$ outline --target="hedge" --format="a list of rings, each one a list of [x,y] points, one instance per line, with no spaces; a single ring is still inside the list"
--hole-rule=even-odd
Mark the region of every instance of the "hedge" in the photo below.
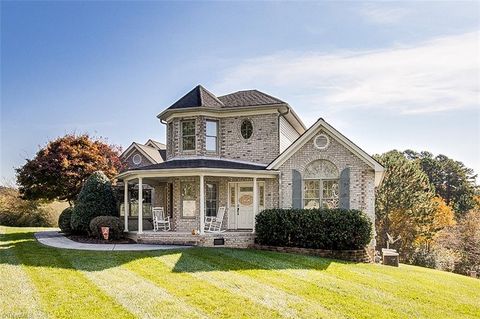
[[[67,208],[63,210],[61,214],[59,216],[58,222],[58,226],[61,230],[62,232],[67,234],[72,233],[71,220],[72,213],[73,211],[73,207],[67,207]]]
[[[117,206],[116,196],[110,181],[103,172],[99,171],[92,174],[85,182],[80,192],[72,214],[71,224],[72,228],[75,232],[86,233],[90,232],[89,225],[91,220],[98,216],[119,216],[119,212]]]
[[[263,211],[256,216],[256,237],[257,243],[262,245],[294,247],[340,250],[362,249],[372,240],[372,224],[369,218],[362,212],[358,210],[334,209],[270,209]]]
[[[120,218],[112,216],[99,216],[92,219],[89,226],[91,235],[96,238],[103,239],[103,236],[101,231],[101,227],[109,227],[109,239],[119,239],[123,237],[123,226]]]

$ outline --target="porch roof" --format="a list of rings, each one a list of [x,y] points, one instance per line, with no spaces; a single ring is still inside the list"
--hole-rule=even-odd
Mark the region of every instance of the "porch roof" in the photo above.
[[[202,175],[225,176],[241,176],[274,177],[279,173],[274,170],[266,170],[266,165],[262,164],[248,163],[222,159],[192,158],[188,159],[179,159],[171,160],[156,164],[130,169],[119,174],[116,178],[122,179],[146,176],[153,177],[157,176],[161,177],[174,176]]]

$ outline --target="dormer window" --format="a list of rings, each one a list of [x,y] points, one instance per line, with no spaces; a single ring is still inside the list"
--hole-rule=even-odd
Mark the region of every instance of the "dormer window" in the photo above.
[[[211,152],[217,152],[218,142],[217,143],[218,135],[218,121],[208,120],[206,122],[206,151]]]
[[[195,120],[186,120],[181,122],[182,134],[182,150],[187,151],[194,151],[196,147],[195,123]]]

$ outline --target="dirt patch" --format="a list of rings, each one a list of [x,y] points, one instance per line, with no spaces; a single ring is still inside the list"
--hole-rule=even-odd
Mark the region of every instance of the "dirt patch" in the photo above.
[[[128,238],[126,238],[115,240],[107,240],[90,237],[83,235],[67,235],[66,237],[76,242],[82,243],[95,244],[133,244],[137,243],[133,240]]]

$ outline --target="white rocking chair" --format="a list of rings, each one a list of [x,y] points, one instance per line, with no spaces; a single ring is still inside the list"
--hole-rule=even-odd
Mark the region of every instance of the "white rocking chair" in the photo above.
[[[158,230],[165,231],[169,231],[171,227],[170,226],[170,217],[165,215],[164,208],[162,207],[153,207],[152,210],[154,231],[160,231]]]
[[[215,216],[207,216],[205,219],[205,231],[208,232],[223,232],[226,230],[222,230],[222,225],[225,213],[226,208],[224,207],[219,207],[216,218]]]

